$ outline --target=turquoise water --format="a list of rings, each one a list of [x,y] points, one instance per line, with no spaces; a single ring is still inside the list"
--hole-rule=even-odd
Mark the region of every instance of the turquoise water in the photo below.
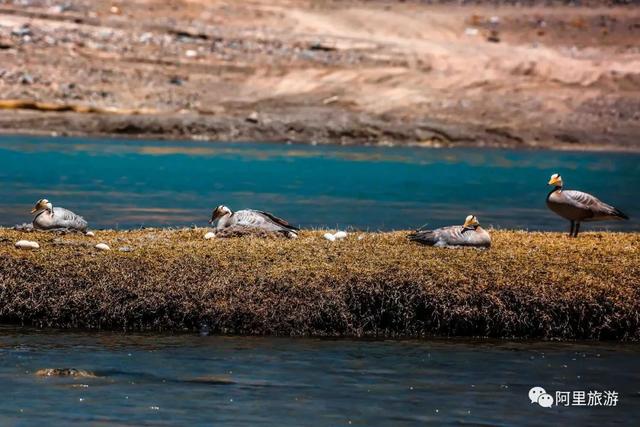
[[[171,426],[248,425],[308,426],[537,425],[629,425],[640,416],[639,344],[518,342],[477,340],[372,341],[62,332],[0,326],[0,426],[63,425]],[[367,229],[396,229],[457,223],[473,211],[483,223],[499,227],[559,230],[567,226],[544,207],[549,174],[560,171],[569,187],[588,190],[633,216],[630,222],[597,224],[598,229],[640,230],[635,213],[640,211],[640,156],[627,154],[458,149],[436,150],[403,148],[325,147],[264,144],[226,144],[62,138],[0,137],[0,226],[30,221],[29,209],[42,196],[84,215],[95,228],[171,225],[205,225],[212,208],[222,203],[236,209],[250,207],[268,210],[307,227],[337,226]],[[541,407],[527,399],[528,390],[539,385],[555,396],[555,391],[616,391],[620,397],[616,407]],[[77,368],[96,372],[97,379],[41,378],[33,374],[43,368]]]
[[[55,421],[54,425],[183,426],[237,425],[326,426],[519,425],[631,425],[640,415],[639,345],[451,340],[419,341],[372,341],[198,336],[188,335],[125,335],[114,333],[75,333],[1,327],[0,332],[0,381],[3,393],[0,402],[0,425],[35,425]],[[541,386],[555,397],[555,391],[617,391],[619,400],[616,407],[562,407],[543,408],[527,399],[532,386]],[[93,370],[99,378],[43,378],[33,375],[37,369],[64,367]]]
[[[618,207],[632,217],[632,221],[585,224],[583,229],[640,230],[638,215],[640,211],[640,155],[635,154],[473,149],[439,149],[314,146],[267,144],[101,140],[97,139],[7,136],[0,139],[0,225],[9,226],[31,220],[29,210],[38,198],[48,198],[56,205],[69,208],[84,216],[94,228],[124,228],[142,226],[205,226],[213,207],[223,203],[236,210],[249,207],[270,211],[304,227],[353,227],[361,229],[407,229],[426,225],[430,227],[461,223],[469,212],[476,214],[484,225],[505,228],[564,230],[569,225],[546,209],[545,198],[550,189],[546,184],[551,173],[561,172],[568,187],[587,191]]]

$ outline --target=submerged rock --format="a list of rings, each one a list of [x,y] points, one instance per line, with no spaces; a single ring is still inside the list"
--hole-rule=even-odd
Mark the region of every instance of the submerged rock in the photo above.
[[[97,375],[93,372],[81,369],[71,368],[48,368],[44,369],[41,369],[35,372],[35,375],[41,377],[62,377],[85,378],[97,378]]]

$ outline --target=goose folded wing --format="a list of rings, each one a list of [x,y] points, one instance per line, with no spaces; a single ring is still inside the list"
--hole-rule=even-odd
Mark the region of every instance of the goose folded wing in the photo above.
[[[278,225],[291,230],[299,230],[299,228],[288,223],[287,221],[272,214],[264,211],[253,211],[265,217],[270,221]]]
[[[596,197],[584,192],[573,190],[567,190],[563,192],[572,202],[576,206],[583,209],[587,209],[591,211],[595,214],[602,214],[611,215],[615,214],[616,210],[615,208],[601,201]]]

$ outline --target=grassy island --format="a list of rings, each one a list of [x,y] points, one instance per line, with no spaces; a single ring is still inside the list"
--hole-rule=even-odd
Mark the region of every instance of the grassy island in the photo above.
[[[343,241],[330,242],[322,238],[322,231],[305,231],[295,240],[246,237],[204,240],[205,229],[113,231],[97,231],[95,237],[46,233],[25,233],[0,228],[0,322],[44,327],[168,331],[198,330],[205,325],[212,333],[293,335],[403,337],[434,336],[476,336],[551,339],[610,339],[634,341],[640,340],[640,233],[586,232],[575,240],[563,234],[515,231],[492,231],[494,246],[489,250],[428,248],[407,241],[406,232],[352,233]],[[22,239],[37,241],[41,248],[34,250],[16,249],[15,242]],[[94,246],[105,242],[112,250],[99,252]]]

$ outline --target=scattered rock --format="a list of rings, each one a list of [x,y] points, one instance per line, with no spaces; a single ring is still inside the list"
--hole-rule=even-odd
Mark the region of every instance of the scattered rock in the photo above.
[[[335,51],[338,49],[334,46],[330,45],[319,42],[317,42],[309,45],[309,50],[316,51]]]
[[[148,42],[153,40],[153,34],[149,32],[145,32],[138,39],[140,43],[148,43]]]
[[[29,24],[25,24],[21,26],[12,30],[11,33],[14,36],[20,37],[31,36],[32,32]]]
[[[178,76],[173,76],[169,79],[169,83],[174,85],[181,86],[184,84],[184,80]]]
[[[197,51],[193,50],[188,50],[185,52],[185,56],[189,58],[193,58],[197,56],[198,55]]]
[[[58,14],[63,13],[72,9],[72,8],[71,4],[67,3],[64,4],[52,6],[48,9],[49,13]]]
[[[207,240],[209,240],[215,238],[216,236],[217,235],[213,232],[208,232],[204,235],[204,239]]]
[[[97,243],[99,244],[95,245],[95,248],[102,251],[110,251],[111,249],[107,244],[103,243]]]
[[[339,101],[340,98],[337,96],[333,96],[326,98],[322,101],[323,105],[329,105]]]
[[[20,240],[15,243],[15,247],[21,249],[30,249],[28,250],[35,249],[39,249],[40,247],[38,243],[34,241],[22,240]]]
[[[118,248],[118,251],[123,252],[131,252],[134,250],[130,247],[128,246],[125,246]]]
[[[24,85],[29,85],[33,84],[35,80],[34,79],[29,73],[23,73],[19,80],[20,83]]]
[[[259,117],[258,113],[254,111],[250,115],[246,117],[246,121],[250,123],[259,123]]]
[[[489,35],[487,39],[488,42],[499,43],[500,41],[500,39],[498,31],[494,30],[492,30]]]
[[[465,29],[465,35],[470,36],[475,36],[479,34],[479,30],[477,28],[469,27]]]

